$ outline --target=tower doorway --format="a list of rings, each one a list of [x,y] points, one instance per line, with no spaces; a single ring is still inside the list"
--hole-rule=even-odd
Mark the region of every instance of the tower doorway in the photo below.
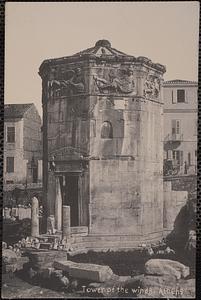
[[[78,189],[78,182],[79,176],[68,174],[64,176],[63,181],[64,179],[63,186],[63,205],[65,205],[70,206],[71,216],[71,226],[79,226],[79,203],[78,194],[79,196]]]

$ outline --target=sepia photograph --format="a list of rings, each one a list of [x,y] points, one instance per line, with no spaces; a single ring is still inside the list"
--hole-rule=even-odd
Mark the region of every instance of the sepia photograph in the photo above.
[[[68,2],[5,2],[4,146],[3,153],[3,208],[2,270],[1,297],[5,299],[48,298],[105,298],[162,299],[180,298],[196,299],[196,223],[197,199],[198,87],[199,17],[199,1]]]

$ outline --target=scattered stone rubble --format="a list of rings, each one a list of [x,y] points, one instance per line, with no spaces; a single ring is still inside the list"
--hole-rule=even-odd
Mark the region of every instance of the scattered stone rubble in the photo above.
[[[29,238],[23,239],[11,247],[4,242],[2,243],[3,253],[3,262],[4,272],[15,272],[17,269],[17,263],[23,252],[29,260],[23,263],[23,269],[32,283],[36,283],[42,286],[57,290],[62,290],[67,293],[72,292],[80,293],[85,296],[121,297],[130,296],[138,298],[151,298],[155,297],[160,298],[184,298],[189,297],[193,298],[195,294],[195,279],[188,279],[189,271],[188,267],[176,261],[168,259],[156,259],[157,255],[166,256],[170,254],[174,255],[174,251],[161,242],[161,247],[156,247],[145,244],[141,246],[142,253],[146,253],[151,258],[145,263],[144,274],[133,276],[119,276],[113,273],[110,267],[105,265],[99,265],[84,263],[77,263],[67,260],[67,251],[60,251],[58,246],[56,250],[52,249],[41,249],[37,246],[43,243],[58,244],[57,236],[47,236],[46,241],[44,236],[41,242],[40,238]]]
[[[187,277],[189,273],[189,268],[175,261],[168,260],[162,259],[161,260],[155,259],[150,259],[147,263],[145,267],[145,273],[137,276],[132,277],[128,276],[118,276],[114,274],[111,279],[104,283],[92,282],[86,286],[82,288],[84,293],[94,297],[98,296],[109,297],[123,297],[148,298],[191,298],[195,297],[195,279],[181,279],[181,277]],[[171,269],[168,267],[171,266]]]

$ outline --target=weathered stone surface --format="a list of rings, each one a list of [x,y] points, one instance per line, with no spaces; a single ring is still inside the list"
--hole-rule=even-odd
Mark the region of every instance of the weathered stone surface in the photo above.
[[[31,251],[27,251],[26,255],[29,257],[29,261],[31,266],[36,269],[41,269],[48,268],[52,267],[54,260],[63,260],[67,259],[67,255],[65,251],[56,251],[52,250],[48,251],[36,250],[29,250]]]
[[[17,263],[18,258],[15,252],[9,249],[3,249],[2,252],[2,258],[3,264],[7,265],[8,264],[12,264]]]
[[[151,259],[145,263],[145,270],[146,274],[155,275],[169,275],[174,276],[178,279],[187,277],[189,274],[189,267],[186,266],[176,261],[164,259]]]
[[[39,208],[38,199],[35,197],[32,198],[31,215],[31,235],[32,237],[36,237],[39,236]]]
[[[64,206],[63,204],[62,211],[62,235],[63,239],[67,239],[66,240],[70,238],[71,229],[70,228],[71,224],[70,223],[70,206]]]
[[[163,121],[162,114],[163,108],[160,90],[160,83],[164,69],[158,69],[158,65],[147,64],[145,59],[141,57],[135,66],[136,60],[126,55],[117,58],[111,53],[107,58],[107,54],[104,58],[107,62],[107,66],[101,64],[97,61],[88,61],[86,70],[85,61],[80,61],[80,56],[73,57],[73,61],[60,59],[56,74],[54,65],[56,61],[52,60],[43,64],[50,64],[47,74],[43,73],[44,68],[40,68],[40,74],[43,80],[43,100],[45,104],[44,109],[44,126],[43,130],[44,152],[48,144],[48,151],[55,154],[57,158],[52,160],[56,173],[51,175],[46,162],[44,170],[44,179],[46,180],[57,173],[61,176],[60,172],[69,172],[76,173],[82,171],[82,175],[79,179],[79,196],[83,201],[81,209],[82,213],[71,219],[71,226],[89,225],[89,234],[96,235],[110,235],[116,237],[117,235],[138,236],[148,235],[151,241],[150,233],[157,233],[160,239],[163,233],[163,139]],[[55,183],[49,181],[47,195],[48,213],[54,211],[56,188]],[[70,85],[67,81],[64,89],[63,71],[66,74],[75,74]],[[113,247],[110,241],[103,239],[104,248]],[[68,196],[68,202],[76,201],[69,191]],[[77,84],[78,84],[85,87],[80,96]],[[118,248],[124,248],[124,243],[118,241]],[[90,248],[96,248],[95,242]],[[148,91],[147,85],[153,86]],[[143,66],[138,62],[146,62]],[[47,116],[54,121],[49,122]],[[76,95],[76,101],[71,101]],[[82,157],[82,164],[80,164],[80,157]],[[66,116],[61,117],[64,111]],[[51,136],[58,137],[52,140]],[[53,101],[49,99],[56,99],[59,101]],[[89,56],[84,56],[87,61]],[[59,130],[60,136],[56,135]],[[75,77],[77,83],[73,82]],[[66,101],[65,97],[71,100]],[[89,204],[88,199],[92,199]],[[45,80],[49,82],[49,86]]]
[[[17,270],[19,270],[23,269],[24,264],[28,263],[29,262],[29,258],[27,257],[19,257],[17,263]]]
[[[55,261],[53,265],[56,269],[59,269],[64,271],[68,273],[71,277],[96,281],[99,282],[103,282],[107,281],[112,277],[113,273],[110,267],[108,266],[97,265],[93,264],[83,263],[77,263],[70,261]]]

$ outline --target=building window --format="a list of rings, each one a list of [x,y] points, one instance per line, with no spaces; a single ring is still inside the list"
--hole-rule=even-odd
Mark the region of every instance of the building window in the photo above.
[[[190,167],[191,163],[191,153],[189,151],[188,156],[188,164]]]
[[[6,160],[6,172],[9,173],[13,173],[14,171],[14,157],[7,157]]]
[[[174,149],[172,153],[173,155],[173,159],[176,164],[182,166],[183,164],[183,151],[175,150]]]
[[[183,90],[177,90],[177,103],[184,103],[185,101],[185,90],[181,89]]]
[[[108,121],[104,121],[106,122],[103,122],[101,130],[101,138],[105,139],[109,139],[108,138],[110,139],[113,138],[113,131],[112,124]]]
[[[172,120],[172,134],[180,134],[181,130],[181,121],[179,120]]]
[[[72,125],[72,147],[74,148],[76,145],[76,120],[73,120]]]
[[[15,143],[15,127],[7,127],[7,142],[10,143]]]

